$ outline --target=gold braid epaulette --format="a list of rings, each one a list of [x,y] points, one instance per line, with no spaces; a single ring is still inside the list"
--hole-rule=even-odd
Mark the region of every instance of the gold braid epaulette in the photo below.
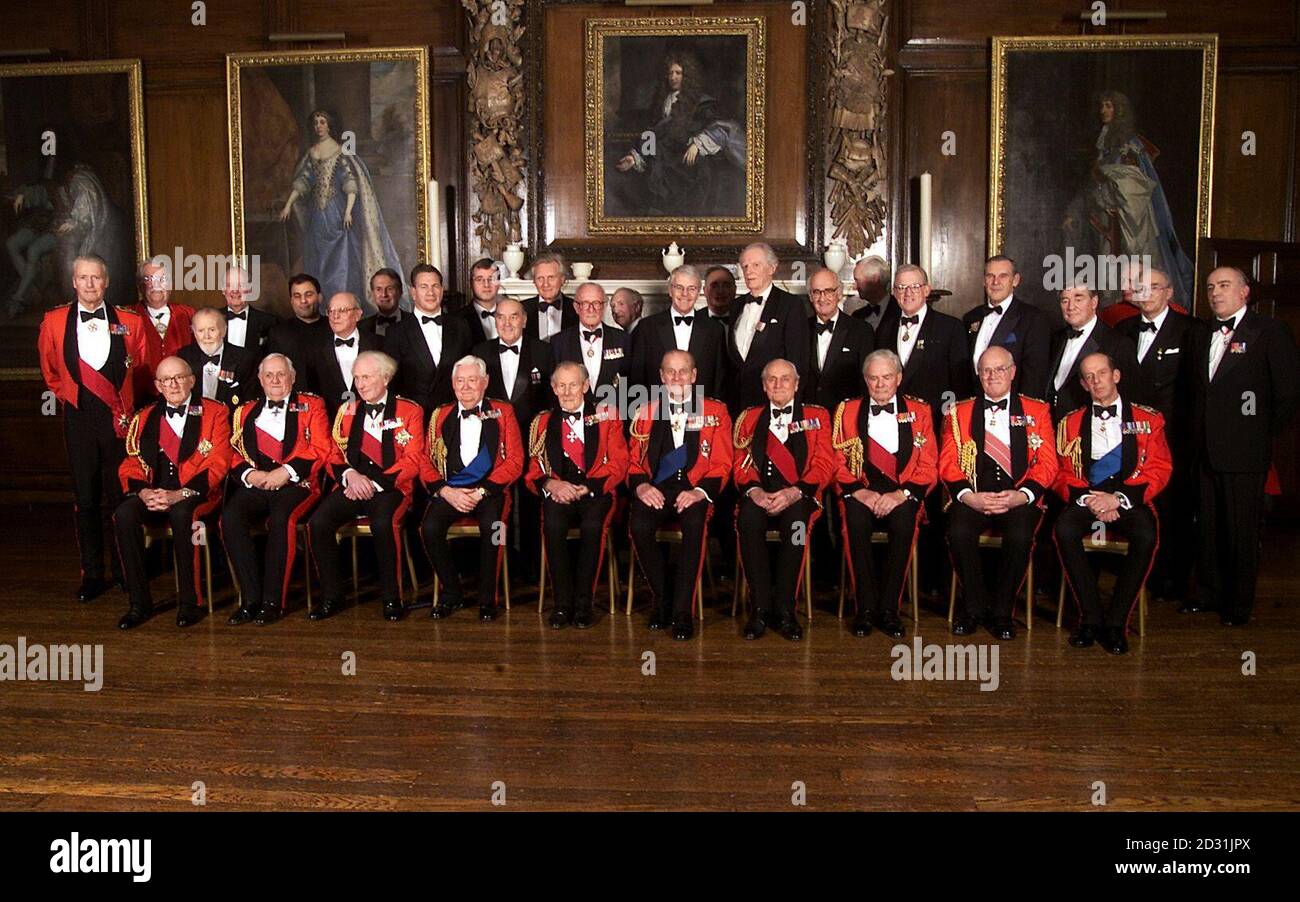
[[[332,437],[342,453],[346,455],[349,441],[348,436],[344,435],[342,431],[342,424],[348,410],[355,402],[347,402],[338,408],[332,428]]]
[[[235,409],[232,422],[232,432],[231,443],[234,450],[246,461],[252,463],[246,452],[243,437],[243,432],[242,427],[245,407],[241,405]]]
[[[1082,478],[1082,461],[1081,438],[1077,437],[1067,441],[1067,427],[1068,415],[1058,423],[1056,439],[1058,455],[1069,458],[1076,478]]]
[[[550,471],[546,450],[545,431],[541,427],[541,422],[545,413],[536,415],[530,425],[529,438],[529,453],[532,458],[536,459],[543,473],[549,475]]]
[[[647,414],[644,420],[647,427],[647,431],[643,433],[637,431],[636,427],[642,419],[640,416],[636,417],[629,428],[629,433],[631,437],[639,441],[648,441],[654,417],[647,407]]]
[[[742,439],[742,426],[750,410],[746,409],[741,411],[737,417],[733,426],[733,446],[734,450],[743,450],[749,447],[752,443],[753,438],[752,434]]]
[[[864,459],[863,445],[860,437],[844,439],[843,420],[848,401],[843,401],[836,407],[832,425],[832,444],[834,449],[844,453],[849,471],[856,478],[862,474]]]
[[[976,463],[978,452],[976,445],[973,439],[963,442],[961,434],[958,416],[958,404],[953,404],[949,411],[949,416],[953,440],[955,445],[959,450],[959,466],[972,488],[976,490]],[[972,408],[972,418],[974,413]]]
[[[146,408],[134,414],[129,424],[125,442],[125,448],[127,455],[134,457],[141,468],[146,482],[151,482],[151,467],[144,461],[140,448],[140,433],[143,427],[143,418],[148,409]]]
[[[445,475],[446,469],[447,447],[437,428],[440,413],[452,405],[447,404],[436,408],[430,417],[427,433],[427,446],[430,459],[434,467],[439,473]]]

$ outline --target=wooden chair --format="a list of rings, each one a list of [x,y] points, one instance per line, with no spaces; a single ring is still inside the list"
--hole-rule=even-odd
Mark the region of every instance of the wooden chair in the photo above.
[[[627,580],[628,584],[625,615],[630,616],[633,610],[636,546],[629,540],[629,559]],[[656,543],[668,542],[680,545],[684,539],[680,526],[670,526],[656,530],[655,537]],[[697,574],[692,602],[692,616],[695,616],[697,609],[699,618],[702,624],[704,617],[703,590],[701,576]],[[706,531],[703,555],[704,570],[707,574],[711,593],[715,595],[717,591],[713,575],[708,547],[708,537]]]
[[[910,553],[910,560],[906,576],[912,607],[912,616],[914,624],[919,623],[919,597],[917,540],[919,535],[914,532]],[[841,620],[844,615],[846,588],[849,584],[847,565],[847,548],[841,562],[838,608],[838,616]],[[889,544],[889,533],[885,531],[874,531],[871,535],[871,544]]]
[[[1026,597],[1026,606],[1025,623],[1027,632],[1032,633],[1033,625],[1034,585],[1034,578],[1033,559],[1031,554],[1027,569],[1025,581]],[[958,582],[957,572],[955,566],[952,573],[950,588],[950,600],[947,619],[950,628],[954,621]],[[1001,548],[1003,543],[1002,536],[987,530],[979,536],[979,548]],[[1061,627],[1059,618],[1056,626]],[[1014,604],[1012,615],[1014,619]]]
[[[1095,542],[1091,536],[1084,536],[1083,543],[1084,551],[1121,555],[1128,555],[1129,543],[1126,539],[1114,539]],[[1147,611],[1147,595],[1145,577],[1139,588],[1138,597],[1139,629],[1139,637],[1145,637],[1145,626]],[[1063,569],[1062,571],[1056,616],[1056,625],[1059,630],[1062,626],[1064,604],[1066,593],[1066,577]]]
[[[454,522],[448,529],[447,539],[472,538],[482,539],[481,531],[477,520],[473,517],[465,517]],[[498,565],[497,576],[502,584],[506,611],[511,609],[508,558],[508,549],[502,548],[498,555]],[[437,607],[440,591],[440,582],[435,571],[433,578],[433,605]],[[502,520],[508,520],[508,516],[503,515]]]
[[[807,542],[804,547],[803,558],[799,580],[802,585],[808,620],[810,624],[813,616],[811,565],[811,528],[807,532]],[[737,535],[735,556],[736,564],[734,579],[733,602],[731,615],[735,617],[742,598],[748,603],[746,593],[747,583],[741,563],[740,545],[739,536]],[[765,535],[766,542],[779,544],[782,540],[780,530],[766,530]],[[796,589],[796,600],[800,589],[797,582]]]

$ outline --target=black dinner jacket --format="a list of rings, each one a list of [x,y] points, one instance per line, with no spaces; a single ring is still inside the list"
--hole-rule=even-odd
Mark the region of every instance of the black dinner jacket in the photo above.
[[[525,335],[539,339],[538,312],[538,306],[540,302],[540,296],[535,296],[523,300],[522,305],[526,315],[526,324]],[[561,331],[569,328],[578,324],[578,317],[573,305],[573,298],[562,293],[558,299],[561,304]]]
[[[896,320],[900,315],[900,306],[891,293],[881,302],[884,306],[882,314],[872,331],[879,332],[892,320]],[[867,318],[865,305],[856,309],[850,316],[864,322]]]
[[[507,392],[503,379],[499,348],[501,343],[495,339],[483,342],[473,348],[472,353],[486,362],[489,378],[486,396],[491,399],[512,404],[526,451],[528,431],[534,416],[552,405],[554,395],[550,383],[553,366],[552,350],[548,343],[525,333],[520,349],[520,360],[515,382]]]
[[[768,403],[762,384],[762,369],[773,359],[787,359],[794,365],[802,383],[795,400],[802,400],[805,394],[802,382],[808,371],[808,318],[812,312],[806,300],[772,285],[761,319],[764,328],[755,331],[747,358],[742,359],[736,345],[736,328],[744,307],[753,297],[750,293],[737,296],[731,307],[732,317],[727,334],[727,348],[729,379],[725,394],[729,409],[733,417],[746,408]]]
[[[330,331],[324,336],[318,337],[307,346],[306,352],[308,380],[310,390],[320,395],[325,401],[331,420],[350,390],[339,368],[334,349],[334,333]],[[383,350],[383,339],[374,334],[363,332],[357,329],[358,352]]]
[[[1056,331],[1052,336],[1051,353],[1047,380],[1043,387],[1044,393],[1041,397],[1052,407],[1054,420],[1058,421],[1071,411],[1091,402],[1090,394],[1080,383],[1078,376],[1078,364],[1090,353],[1103,352],[1109,354],[1121,371],[1121,393],[1134,400],[1144,395],[1142,373],[1136,359],[1136,349],[1131,341],[1098,318],[1094,327],[1075,360],[1074,370],[1064,383],[1059,393],[1055,389],[1055,375],[1065,349],[1069,326]]]
[[[390,388],[404,397],[416,402],[430,415],[437,406],[454,400],[451,384],[451,370],[456,360],[468,354],[472,346],[468,327],[456,313],[443,310],[441,359],[434,362],[424,337],[419,317],[427,315],[416,310],[403,316],[395,326],[389,328],[383,340],[383,350],[397,361],[398,369]]]
[[[627,333],[619,327],[601,323],[602,335],[602,358],[596,384],[589,387],[594,398],[599,388],[616,385],[619,379],[625,376],[629,359],[629,339]],[[585,363],[580,332],[584,327],[579,324],[563,330],[550,340],[554,365],[565,362]],[[610,356],[611,350],[615,356]]]
[[[472,347],[488,340],[489,336],[484,329],[480,313],[481,309],[476,302],[472,301],[456,312],[457,316],[461,317],[469,331]]]
[[[411,311],[403,309],[399,307],[394,315],[398,317],[397,323],[387,326],[382,336],[377,330],[378,325],[377,318],[379,315],[377,312],[364,317],[360,322],[358,327],[361,331],[376,335],[380,335],[381,339],[385,338],[388,330],[394,327],[403,320],[412,316]]]
[[[250,304],[244,308],[247,315],[247,324],[244,349],[254,358],[253,365],[256,366],[269,351],[267,346],[271,330],[280,322],[279,318]],[[220,310],[224,316],[228,307],[222,306]]]
[[[904,369],[903,379],[897,393],[921,398],[931,406],[934,423],[940,423],[945,401],[955,401],[971,396],[973,371],[962,325],[956,318],[928,308],[914,346]],[[896,351],[902,315],[881,328],[876,337],[876,348]]]
[[[847,399],[861,397],[865,394],[863,367],[866,358],[875,348],[875,331],[866,321],[841,313],[837,312],[823,368],[819,370],[817,364],[818,321],[816,316],[809,318],[809,360],[807,377],[800,382],[804,384],[804,397],[807,402],[834,411],[839,403]]]
[[[245,349],[223,341],[219,371],[216,400],[232,409],[244,401],[261,396],[261,389],[257,374],[257,367],[260,357],[254,360],[254,356]],[[185,361],[190,367],[196,379],[194,394],[202,396],[202,374],[204,353],[195,341],[178,350],[176,356]],[[230,373],[230,377],[222,378],[220,372]]]
[[[1283,322],[1260,314],[1248,306],[1232,336],[1212,381],[1208,373],[1214,322],[1192,334],[1193,358],[1192,362],[1195,397],[1193,424],[1194,441],[1210,467],[1217,472],[1264,473],[1270,466],[1273,439],[1287,429],[1300,402],[1300,365],[1292,333]],[[1253,406],[1246,404],[1247,397],[1253,398]]]
[[[1055,370],[1050,369],[1052,323],[1043,311],[1013,295],[1008,302],[994,331],[989,346],[1003,347],[1011,353],[1017,370],[1012,392],[1024,392],[1034,397],[1046,397],[1040,394]],[[992,310],[986,299],[963,315],[962,321],[967,331],[967,357],[973,375],[975,369],[974,352],[978,333],[984,318]]]
[[[677,348],[672,317],[681,315],[670,309],[642,318],[631,335],[631,360],[627,372],[629,383],[648,389],[661,385],[660,370],[664,355]],[[724,389],[726,327],[703,310],[698,310],[693,313],[688,351],[694,359],[697,373],[696,384],[707,397],[722,399]]]
[[[1205,323],[1170,308],[1146,355],[1139,363],[1142,378],[1138,387],[1131,389],[1121,377],[1121,392],[1137,402],[1157,409],[1164,417],[1167,437],[1177,465],[1187,464],[1187,445],[1195,389],[1193,379],[1193,336],[1206,328]],[[1141,315],[1123,320],[1114,329],[1132,342],[1136,352],[1142,319]]]
[[[291,360],[298,375],[297,387],[313,391],[306,381],[307,353],[310,345],[332,334],[327,319],[322,317],[311,323],[305,323],[296,317],[275,324],[269,335],[266,353],[282,353]]]

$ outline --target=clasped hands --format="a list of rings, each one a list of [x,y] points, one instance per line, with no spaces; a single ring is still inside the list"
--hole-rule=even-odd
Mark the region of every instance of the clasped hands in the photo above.
[[[146,488],[138,491],[138,496],[148,510],[158,512],[166,511],[185,498],[184,494],[179,490],[173,490]]]
[[[1119,519],[1122,505],[1118,496],[1114,493],[1094,492],[1086,499],[1085,503],[1090,512],[1100,521],[1104,523],[1112,523]]]
[[[590,490],[587,486],[574,484],[560,479],[548,479],[543,486],[544,491],[549,495],[551,500],[561,504],[568,504],[579,500],[589,494]]]
[[[962,496],[960,501],[980,513],[990,516],[1003,514],[1014,508],[1029,503],[1028,498],[1024,493],[1016,489],[1012,489],[996,492],[978,492],[972,491]]]
[[[746,496],[770,515],[775,515],[779,514],[803,497],[803,493],[799,488],[791,486],[769,493],[759,488],[752,489]]]
[[[663,509],[665,502],[665,497],[661,490],[647,482],[637,486],[636,492],[638,499],[651,508],[657,510]],[[705,493],[698,489],[678,493],[674,503],[675,510],[679,514],[691,506],[706,499]]]
[[[898,506],[910,499],[901,489],[886,493],[880,493],[864,488],[859,488],[851,493],[851,497],[865,506],[878,518],[886,517]]]
[[[439,490],[438,494],[459,513],[468,514],[475,508],[483,496],[477,488],[462,488],[450,486],[444,486]]]
[[[278,467],[274,470],[269,471],[249,470],[247,477],[247,482],[250,487],[271,491],[280,489],[290,481],[288,471],[283,467]]]

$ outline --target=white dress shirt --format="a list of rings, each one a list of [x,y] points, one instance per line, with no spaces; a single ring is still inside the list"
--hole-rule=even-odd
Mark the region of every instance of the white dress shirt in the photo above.
[[[1099,319],[1094,315],[1089,321],[1080,328],[1080,335],[1067,339],[1054,379],[1054,387],[1059,392],[1073,372],[1080,352],[1089,339]],[[1067,324],[1067,328],[1074,329]]]
[[[557,295],[556,300],[558,304],[543,312],[540,305],[545,301],[539,295],[538,299],[538,323],[539,337],[544,341],[548,341],[562,329],[562,306],[564,302],[561,295]]]
[[[1239,325],[1245,313],[1245,306],[1231,316],[1232,328],[1226,335],[1221,328],[1211,323],[1214,328],[1211,340],[1209,364],[1209,378],[1212,380],[1231,341],[1231,335]]]
[[[742,360],[746,359],[756,331],[756,326],[762,318],[766,302],[773,287],[769,285],[764,291],[757,296],[760,300],[756,303],[752,302],[745,303],[735,319],[735,337],[737,348]]]
[[[353,332],[347,336],[338,336],[332,334],[334,355],[345,385],[351,391],[353,380],[352,369],[360,350],[359,346],[360,342],[358,330],[354,328]],[[352,338],[352,345],[336,343],[339,339],[346,341]]]
[[[495,304],[490,311],[482,306],[475,300],[472,308],[474,315],[478,317],[482,328],[487,339],[494,340],[498,338],[498,334],[494,315],[495,309]],[[490,314],[486,317],[482,316],[483,311]]]
[[[164,407],[163,419],[171,430],[178,438],[182,438],[188,416],[189,398],[180,406],[184,413],[182,416],[170,416]]]
[[[498,355],[501,367],[504,387],[508,400],[513,401],[512,393],[515,387],[522,351],[522,338],[512,344],[501,342],[500,344],[519,349],[518,353],[498,350]]]
[[[788,430],[792,421],[793,413],[777,415],[777,408],[769,404],[769,432],[784,445],[788,439]],[[788,405],[781,405],[793,407],[793,399]]]
[[[829,321],[830,328],[824,331],[818,331],[815,337],[816,351],[816,364],[818,372],[823,369],[839,314],[838,310]],[[815,330],[821,325],[821,318],[816,316]]]
[[[169,326],[171,316],[170,305],[167,304],[160,308],[148,308],[148,317],[161,338],[164,336]]]
[[[675,309],[670,308],[669,312],[673,329],[676,350],[685,351],[689,350],[690,339],[695,319],[698,314],[694,310],[682,315]],[[690,322],[678,324],[677,320],[683,317],[691,317]]]
[[[989,311],[982,319],[976,338],[972,361],[978,371],[978,361],[991,342],[993,335],[1006,313],[1008,307],[1014,296],[1010,295],[999,304],[990,304],[986,301]]]
[[[418,310],[414,312],[422,334],[435,365],[440,364],[441,360],[443,337],[443,327],[438,323],[424,320],[428,317],[445,316],[445,311],[440,310],[432,314]]]
[[[998,439],[1009,449],[1011,448],[1010,423],[1010,393],[1000,398],[994,398],[984,394],[983,398],[990,401],[1000,401],[1005,399],[1007,403],[1005,409],[995,409],[987,407],[981,402],[983,412],[985,435],[993,435]],[[1032,490],[1021,486],[1018,490],[1025,495],[1030,503],[1034,502],[1036,497]],[[972,489],[961,489],[956,497],[956,501],[961,501],[965,495],[971,493]]]
[[[261,405],[261,410],[254,422],[255,429],[262,431],[278,442],[283,442],[286,425],[286,410],[290,399],[287,395],[284,400],[284,405],[273,409],[265,402]],[[287,473],[291,483],[299,482],[297,471],[285,464],[281,466]],[[251,467],[241,475],[241,482],[247,487],[251,487],[248,478],[255,469]]]
[[[460,433],[459,452],[462,466],[467,466],[478,456],[482,430],[483,420],[478,415],[467,417],[462,416],[462,412],[469,409],[458,403],[456,415],[460,418]],[[488,402],[484,399],[480,401],[480,410]]]
[[[227,330],[226,341],[241,348],[246,347],[246,340],[248,319],[251,315],[249,306],[244,306],[242,319],[232,318],[227,318]]]
[[[364,431],[382,444],[383,436],[384,411],[387,406],[387,392],[375,403],[379,406],[378,410],[366,414],[363,424]],[[383,486],[373,480],[370,480],[376,492],[383,492]],[[343,475],[343,483],[347,485],[347,473],[356,472],[353,468],[348,468]],[[358,405],[368,404],[358,396],[356,401]]]
[[[1104,419],[1095,415],[1091,415],[1091,430],[1090,463],[1099,460],[1122,443],[1123,400],[1118,394],[1111,403],[1115,406],[1115,415]],[[1121,490],[1114,493],[1120,499],[1121,507],[1126,510],[1131,508],[1131,503]],[[1090,491],[1081,496],[1077,503],[1083,506],[1093,496]],[[1089,405],[1097,403],[1090,400]],[[1120,478],[1125,474],[1119,473]]]
[[[79,314],[83,311],[92,313],[80,304],[75,305],[70,315],[77,316],[77,335],[79,356],[92,368],[98,370],[106,363],[111,349],[111,341],[106,306],[102,303],[95,311],[103,311],[103,318],[97,318],[84,322]]]
[[[591,387],[594,391],[597,384],[603,358],[603,344],[604,328],[602,324],[598,324],[594,328],[590,328],[580,323],[578,336],[583,365],[586,369]],[[594,331],[599,331],[595,338],[589,340],[586,333]]]
[[[901,318],[904,314],[900,311],[900,320],[895,350],[904,366],[906,366],[912,353],[915,349],[924,320],[928,312],[928,305],[922,304],[920,308],[914,315],[919,316],[918,323],[911,325],[905,325],[901,323]]]
[[[213,351],[209,351],[199,345],[197,350],[206,355],[218,357],[218,364],[210,361],[204,361],[201,374],[201,391],[204,398],[210,400],[215,400],[219,384],[220,364],[224,355],[224,343]]]
[[[1166,306],[1154,319],[1148,319],[1144,314],[1140,314],[1139,323],[1154,323],[1155,331],[1139,328],[1137,340],[1137,358],[1139,362],[1143,362],[1162,326],[1167,317],[1170,308]]]
[[[873,413],[868,408],[868,437],[876,442],[886,451],[892,454],[897,453],[899,446],[899,433],[900,425],[897,419],[899,411],[896,395],[884,403],[893,406],[893,413],[884,412],[877,414]],[[868,396],[862,400],[864,404],[880,406]]]

